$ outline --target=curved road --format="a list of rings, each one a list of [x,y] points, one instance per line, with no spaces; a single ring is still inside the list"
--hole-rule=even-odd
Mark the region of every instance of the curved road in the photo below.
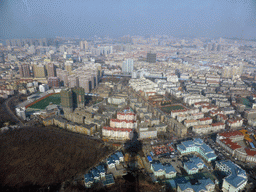
[[[16,96],[9,98],[3,103],[6,109],[6,112],[16,121],[21,125],[24,126],[24,124],[16,115],[10,108],[9,106],[9,102],[18,97]]]

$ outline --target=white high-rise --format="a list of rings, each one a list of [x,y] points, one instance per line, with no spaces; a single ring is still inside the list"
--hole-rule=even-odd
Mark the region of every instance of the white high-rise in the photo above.
[[[123,62],[122,67],[122,72],[125,73],[132,73],[132,72],[134,68],[134,66],[133,59],[127,59],[127,60]]]

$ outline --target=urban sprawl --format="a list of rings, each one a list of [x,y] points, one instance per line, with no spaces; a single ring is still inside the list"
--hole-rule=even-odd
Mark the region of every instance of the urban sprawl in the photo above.
[[[212,39],[204,38],[179,38],[168,36],[156,36],[152,37],[132,36],[127,35],[119,38],[106,38],[95,37],[87,40],[83,39],[58,37],[53,39],[10,39],[0,44],[0,63],[1,67],[0,96],[8,101],[21,95],[22,100],[15,105],[13,116],[20,122],[14,126],[7,123],[1,128],[2,132],[30,125],[56,126],[60,129],[87,135],[92,138],[104,141],[108,145],[118,146],[115,152],[80,176],[86,188],[93,188],[96,183],[101,183],[107,187],[115,186],[115,180],[125,175],[132,159],[136,163],[132,164],[154,183],[162,185],[166,190],[182,192],[222,191],[226,192],[251,191],[256,187],[256,89],[256,41],[221,38]],[[141,142],[141,150],[134,156],[125,149],[126,143]]]

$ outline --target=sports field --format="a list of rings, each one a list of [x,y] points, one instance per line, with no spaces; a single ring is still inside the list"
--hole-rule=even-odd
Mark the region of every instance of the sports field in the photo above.
[[[172,106],[162,107],[161,106],[161,110],[165,112],[166,113],[171,113],[171,111],[176,110],[186,109],[181,105],[170,105]]]
[[[53,94],[55,95],[50,95],[50,96],[43,99],[44,100],[39,101],[28,108],[37,109],[45,109],[51,102],[51,104],[55,104],[60,105],[61,101],[61,99],[60,94]]]

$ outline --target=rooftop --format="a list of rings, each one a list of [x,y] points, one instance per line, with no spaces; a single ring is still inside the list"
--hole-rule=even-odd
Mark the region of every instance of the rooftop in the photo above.
[[[225,176],[225,180],[233,186],[237,188],[245,182],[247,181],[247,178],[245,170],[244,170],[240,167],[229,160],[224,160],[226,161],[222,161],[216,162],[222,165],[225,165],[229,170],[227,174],[229,175],[226,178]]]

